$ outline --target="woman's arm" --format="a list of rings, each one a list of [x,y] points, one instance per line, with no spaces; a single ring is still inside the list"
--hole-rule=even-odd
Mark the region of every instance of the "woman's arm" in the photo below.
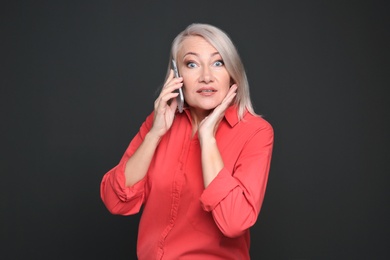
[[[153,121],[153,113],[148,116],[137,134],[132,140],[126,150],[118,164],[104,175],[101,184],[101,198],[106,207],[112,214],[129,215],[138,213],[143,203],[146,196],[146,178],[129,187],[125,186],[126,181],[124,172],[128,161],[138,149],[144,141],[151,128]]]
[[[206,211],[211,212],[216,223],[220,230],[228,237],[236,237],[241,235],[256,222],[264,198],[271,161],[273,145],[273,129],[268,123],[264,123],[253,136],[248,136],[248,140],[242,149],[238,158],[234,159],[235,163],[233,169],[223,168],[209,185],[203,192],[201,199],[202,206]]]
[[[145,138],[139,147],[134,154],[130,157],[126,163],[124,174],[125,176],[125,186],[130,187],[144,178],[147,172],[155,151],[157,147],[160,140],[160,137],[153,134],[153,133],[149,132],[145,137]]]
[[[201,149],[201,156],[204,185],[206,187],[209,185],[222,169],[224,167],[224,163],[219,150],[216,143],[215,134],[219,124],[223,117],[226,110],[230,105],[232,101],[236,95],[237,86],[235,84],[231,86],[229,91],[224,99],[220,105],[215,108],[213,112],[200,123],[199,128],[199,137]]]
[[[132,141],[118,165],[104,175],[101,184],[101,197],[108,210],[114,214],[128,215],[138,212],[144,200],[145,194],[144,188],[145,178],[156,149],[162,136],[168,131],[172,124],[177,105],[176,97],[179,93],[172,93],[182,86],[182,78],[174,78],[172,70],[171,73],[163,87],[161,92],[154,105],[154,109],[153,118],[149,117],[142,126],[138,134]],[[173,101],[168,104],[169,100]]]
[[[137,150],[127,161],[125,171],[126,185],[128,188],[144,178],[148,170],[151,161],[161,138],[169,129],[172,125],[177,106],[177,102],[175,98],[179,94],[173,91],[183,86],[183,78],[174,78],[172,69],[170,75],[165,83],[159,96],[154,103],[154,115],[153,126]],[[173,101],[169,104],[167,103],[171,100]]]

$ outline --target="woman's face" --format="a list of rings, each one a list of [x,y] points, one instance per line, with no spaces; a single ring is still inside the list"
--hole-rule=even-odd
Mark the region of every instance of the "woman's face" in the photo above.
[[[202,37],[198,36],[190,36],[185,39],[178,54],[178,64],[180,73],[183,78],[184,88],[183,86],[184,97],[187,104],[198,112],[203,113],[208,112],[220,104],[228,92],[230,85],[230,76],[218,51]]]

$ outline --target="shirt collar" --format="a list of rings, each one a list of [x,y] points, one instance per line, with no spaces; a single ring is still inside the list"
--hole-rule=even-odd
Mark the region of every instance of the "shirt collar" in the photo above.
[[[224,116],[226,120],[229,124],[232,128],[233,127],[239,122],[238,113],[238,109],[236,105],[231,105],[225,112],[225,116]]]

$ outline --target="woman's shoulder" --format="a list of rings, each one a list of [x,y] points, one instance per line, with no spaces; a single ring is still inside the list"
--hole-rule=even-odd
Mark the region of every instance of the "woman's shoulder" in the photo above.
[[[272,130],[273,128],[270,122],[260,115],[254,115],[248,112],[246,112],[246,113],[241,121],[242,121],[243,125],[248,124],[253,125],[253,127]]]

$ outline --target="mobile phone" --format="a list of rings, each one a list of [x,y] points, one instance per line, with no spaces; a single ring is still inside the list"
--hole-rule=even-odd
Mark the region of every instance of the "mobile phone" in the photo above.
[[[184,97],[182,88],[180,88],[174,92],[178,92],[180,94],[177,96],[178,110],[181,114],[182,113],[184,108]],[[174,72],[174,74],[176,78],[180,76],[179,75],[176,63],[174,59],[172,59],[172,68]]]

